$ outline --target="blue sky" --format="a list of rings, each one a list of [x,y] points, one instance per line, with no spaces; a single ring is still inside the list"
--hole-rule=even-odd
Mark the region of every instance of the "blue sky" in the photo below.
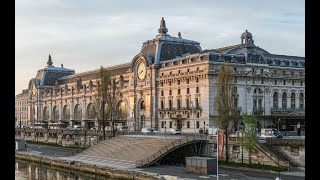
[[[233,0],[224,1],[210,0],[163,0],[159,1],[141,0],[92,0],[88,1],[80,0],[48,0],[44,1],[28,0],[16,0],[15,19],[15,94],[19,93],[26,88],[30,79],[35,77],[37,70],[46,66],[48,55],[51,54],[54,67],[63,64],[67,68],[74,69],[77,73],[99,68],[101,64],[105,66],[131,62],[132,58],[140,51],[143,42],[156,37],[161,17],[165,18],[169,34],[176,37],[180,30],[183,38],[198,41],[203,49],[211,49],[240,43],[240,35],[247,29],[251,32],[256,45],[272,53],[299,56],[305,56],[305,4],[303,0],[273,0],[263,1],[245,0],[241,1]]]

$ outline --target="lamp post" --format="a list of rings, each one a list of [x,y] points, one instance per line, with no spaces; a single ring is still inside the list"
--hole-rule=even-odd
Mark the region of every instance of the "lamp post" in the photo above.
[[[280,120],[281,119],[278,119],[278,131],[280,131],[279,127],[281,126],[279,126]]]

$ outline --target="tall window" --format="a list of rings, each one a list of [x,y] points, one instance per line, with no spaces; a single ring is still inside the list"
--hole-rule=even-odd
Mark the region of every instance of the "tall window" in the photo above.
[[[187,94],[189,94],[189,88],[187,88]]]
[[[96,115],[96,113],[94,105],[91,103],[90,103],[87,108],[88,119],[95,119]]]
[[[286,85],[286,80],[283,80],[283,85]]]
[[[273,106],[274,108],[278,108],[278,93],[276,92],[274,92],[273,97]]]
[[[170,87],[172,83],[170,82],[172,81],[169,81],[169,85]]]
[[[63,109],[63,118],[66,120],[70,119],[70,109],[68,105],[65,105]]]
[[[163,87],[163,82],[159,83],[161,84],[161,87]]]
[[[164,121],[162,121],[161,124],[161,128],[164,128]]]
[[[44,120],[48,120],[49,118],[49,111],[48,107],[45,107],[43,111],[43,118]],[[20,118],[21,120],[21,115]],[[21,108],[21,107],[20,106],[20,108]]]
[[[164,91],[162,90],[161,92],[161,96],[164,96]]]
[[[189,109],[189,105],[190,105],[189,99],[186,99],[186,108]]]
[[[189,84],[189,79],[188,80],[187,78],[186,83]]]
[[[196,78],[196,83],[200,82],[199,81],[199,78]]]
[[[261,84],[264,84],[264,80],[265,79],[261,78]]]
[[[180,95],[180,89],[178,89],[178,95]]]
[[[144,101],[141,101],[140,105],[140,109],[145,109],[145,105]]]
[[[285,91],[282,95],[282,108],[285,109],[286,109],[287,105],[287,95]]]
[[[300,86],[303,86],[303,81],[300,81]]]
[[[200,99],[198,98],[195,99],[196,105],[196,109],[200,109],[199,108]]]
[[[199,128],[200,126],[200,125],[199,121],[196,121],[196,128]]]
[[[171,111],[172,107],[172,100],[170,98],[169,103],[169,108]]]
[[[274,82],[275,85],[277,85],[277,79],[275,79]]]
[[[180,110],[181,106],[181,100],[179,98],[177,101],[177,109]]]
[[[304,101],[303,103],[304,100],[303,93],[300,93],[299,96],[299,108],[301,108],[301,110],[304,106]]]
[[[294,86],[294,80],[292,80],[292,86]]]
[[[74,116],[75,120],[81,120],[82,114],[82,109],[78,103],[75,107],[74,112]]]
[[[161,104],[161,109],[164,109],[164,101],[162,99]]]
[[[170,121],[169,128],[172,128],[172,121]]]
[[[177,84],[180,85],[180,80],[179,81],[178,79]],[[180,73],[180,72],[179,71],[179,73]]]
[[[295,109],[295,95],[293,92],[291,95],[291,109]]]
[[[196,87],[196,93],[199,93],[199,87]]]
[[[190,128],[190,121],[187,121],[187,128]]]
[[[169,95],[172,95],[172,90],[170,89],[169,91]]]

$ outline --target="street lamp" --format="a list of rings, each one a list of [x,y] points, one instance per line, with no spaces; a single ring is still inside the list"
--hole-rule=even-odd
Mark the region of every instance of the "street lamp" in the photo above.
[[[280,132],[279,126],[280,120],[279,118],[278,120],[278,131]]]

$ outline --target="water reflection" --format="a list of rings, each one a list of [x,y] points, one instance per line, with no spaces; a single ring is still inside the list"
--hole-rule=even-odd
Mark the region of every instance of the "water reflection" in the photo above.
[[[46,165],[34,163],[26,161],[16,160],[15,163],[15,179],[18,180],[79,180],[104,179],[111,179],[104,176],[96,175],[82,172],[59,168],[53,167]]]

